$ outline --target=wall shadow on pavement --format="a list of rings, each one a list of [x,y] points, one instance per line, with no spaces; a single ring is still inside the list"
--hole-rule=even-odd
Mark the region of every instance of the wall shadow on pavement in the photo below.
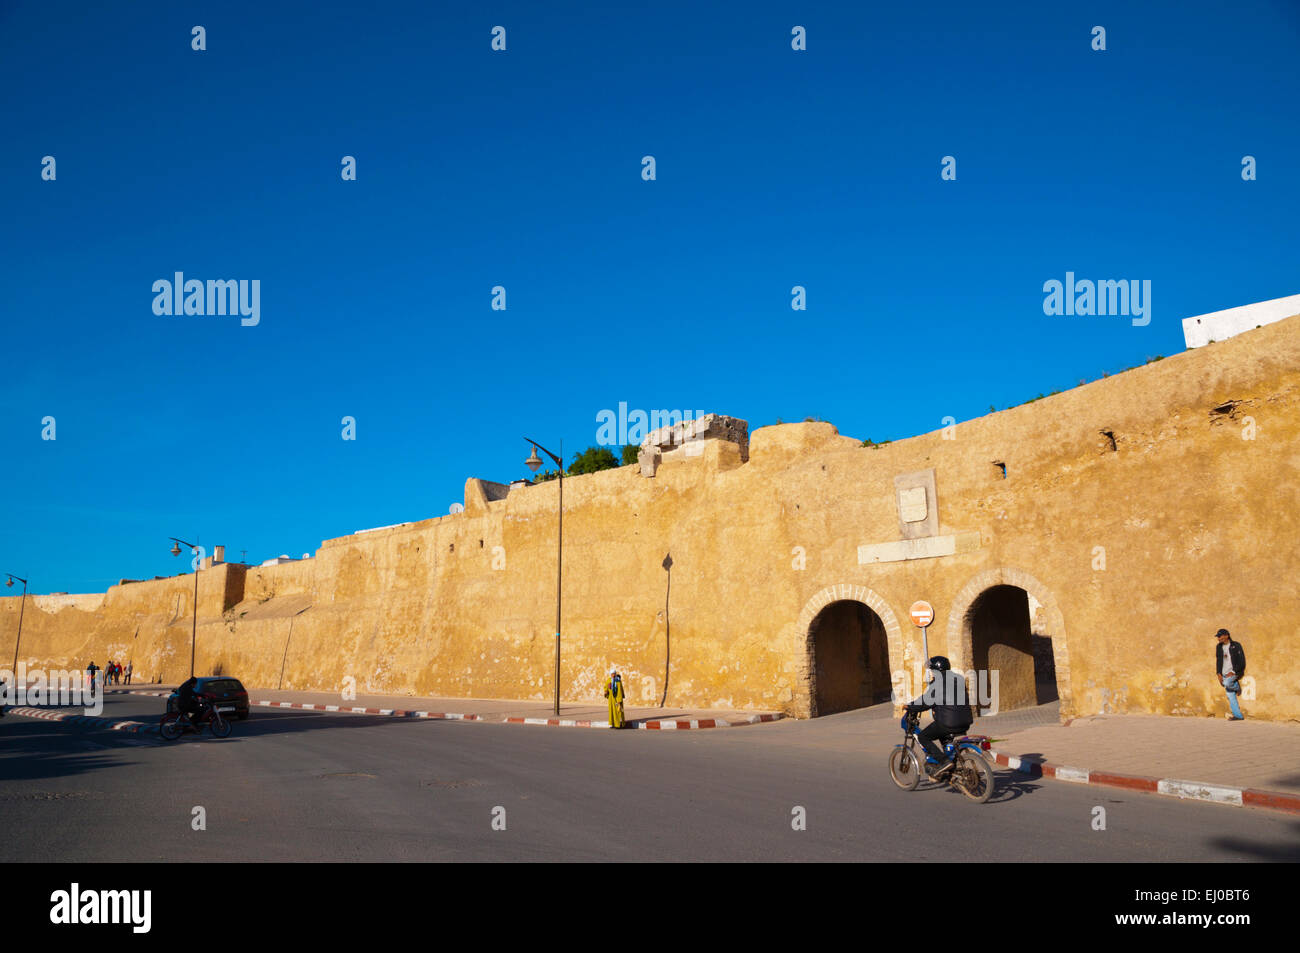
[[[1275,841],[1252,841],[1237,837],[1216,837],[1207,839],[1207,845],[1222,850],[1248,855],[1257,860],[1272,862],[1293,862],[1300,861],[1300,821],[1291,821],[1288,826],[1294,831],[1294,838],[1289,842],[1279,839]]]
[[[256,712],[246,721],[233,720],[233,733],[226,739],[215,739],[207,728],[200,734],[187,733],[175,741],[167,741],[154,734],[127,733],[100,726],[6,715],[0,722],[0,752],[0,782],[76,776],[108,768],[124,767],[139,764],[137,760],[89,752],[78,746],[86,740],[120,750],[145,747],[173,747],[189,742],[216,744],[238,743],[269,735],[336,728],[377,728],[420,722],[426,730],[436,724],[448,726],[449,720],[283,711],[279,712]],[[133,720],[148,724],[157,724],[157,716],[136,716]]]
[[[112,757],[107,753],[89,753],[77,746],[82,737],[90,732],[72,732],[58,723],[40,720],[18,721],[17,716],[6,716],[0,723],[0,740],[3,744],[3,755],[0,759],[0,781],[10,782],[79,776],[106,768],[129,766],[137,762]],[[0,805],[10,800],[26,800],[24,793],[0,789]]]
[[[304,711],[287,709],[253,709],[248,720],[231,719],[232,733],[227,739],[214,739],[207,728],[198,737],[189,732],[181,738],[193,740],[200,739],[227,742],[276,734],[342,728],[367,728],[421,725],[427,728],[436,725],[444,727],[454,724],[453,720]],[[170,745],[178,743],[159,740],[162,745]]]
[[[1277,787],[1288,788],[1300,787],[1300,774],[1295,774],[1271,779],[1260,787],[1266,790],[1275,790]]]

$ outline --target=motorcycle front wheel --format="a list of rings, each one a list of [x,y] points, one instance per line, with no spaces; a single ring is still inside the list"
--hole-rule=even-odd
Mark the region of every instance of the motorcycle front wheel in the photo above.
[[[888,760],[890,775],[895,784],[902,790],[909,791],[915,790],[919,784],[921,776],[921,769],[917,757],[910,749],[903,747],[897,747],[890,754]]]
[[[228,737],[232,729],[231,723],[218,713],[216,713],[211,722],[211,729],[214,737],[221,738]]]
[[[179,738],[183,731],[183,727],[180,722],[178,717],[172,712],[161,721],[159,731],[160,735],[164,740],[173,741]]]

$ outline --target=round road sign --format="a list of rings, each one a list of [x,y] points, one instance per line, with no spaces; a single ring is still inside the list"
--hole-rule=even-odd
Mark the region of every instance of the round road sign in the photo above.
[[[914,603],[910,609],[910,616],[913,623],[918,627],[926,628],[934,621],[934,613],[933,609],[929,603],[922,600]]]

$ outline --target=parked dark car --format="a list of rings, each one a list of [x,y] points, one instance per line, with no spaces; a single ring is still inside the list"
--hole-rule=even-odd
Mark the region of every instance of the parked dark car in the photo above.
[[[195,689],[196,694],[210,695],[214,700],[217,707],[223,714],[233,714],[239,721],[249,718],[249,701],[247,692],[239,680],[228,676],[198,677]],[[167,698],[167,712],[175,711],[179,692],[175,690]]]

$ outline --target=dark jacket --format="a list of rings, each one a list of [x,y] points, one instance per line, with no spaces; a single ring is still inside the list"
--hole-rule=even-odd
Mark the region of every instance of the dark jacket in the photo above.
[[[969,702],[969,692],[964,678],[955,671],[949,671],[936,678],[919,698],[912,702],[913,706],[926,710],[933,710],[935,722],[955,732],[964,732],[971,726],[973,719]]]
[[[198,707],[196,696],[197,679],[192,677],[179,686],[177,703],[180,710],[190,712],[195,711]]]
[[[1228,645],[1232,667],[1238,680],[1245,675],[1246,662],[1241,645],[1231,639]],[[1222,656],[1224,645],[1216,643],[1215,656],[1215,676],[1222,675]]]

